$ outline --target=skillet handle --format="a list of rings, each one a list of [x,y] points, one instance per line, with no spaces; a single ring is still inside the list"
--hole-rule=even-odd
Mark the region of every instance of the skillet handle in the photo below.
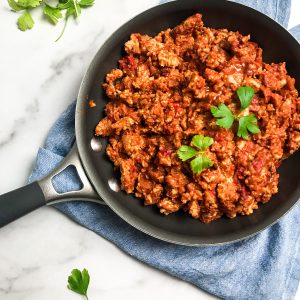
[[[32,211],[45,205],[46,203],[44,195],[37,181],[32,183],[19,189],[17,189],[7,193],[0,196],[0,228]]]
[[[60,165],[51,173],[37,182],[34,182],[28,185],[5,194],[0,195],[0,228],[15,220],[36,209],[45,205],[49,205],[64,201],[68,201],[79,200],[96,202],[101,204],[105,204],[99,196],[94,190],[86,175],[80,159],[76,144],[75,144],[69,153]],[[80,190],[61,193],[56,192],[52,184],[52,180],[54,176],[65,170],[69,166],[74,166],[82,183],[82,187]]]
[[[46,204],[49,205],[57,203],[64,201],[72,201],[77,200],[95,202],[102,204],[106,204],[104,202],[95,191],[87,176],[80,159],[76,143],[75,143],[71,150],[62,162],[58,166],[58,167],[45,177],[40,180],[39,184],[45,197]],[[57,175],[65,170],[69,165],[75,167],[79,178],[82,184],[82,188],[79,190],[71,191],[67,192],[59,193],[55,190],[52,183],[52,179]]]
[[[49,205],[60,202],[77,200],[97,202],[101,204],[105,204],[104,202],[95,191],[88,179],[81,162],[80,159],[76,144],[75,144],[70,152],[59,166],[51,173],[37,182],[34,182],[28,185],[5,194],[0,195],[0,228],[15,220],[36,209],[45,205]],[[52,184],[52,180],[54,176],[65,170],[69,166],[74,166],[82,183],[82,187],[80,190],[61,193],[56,192]]]

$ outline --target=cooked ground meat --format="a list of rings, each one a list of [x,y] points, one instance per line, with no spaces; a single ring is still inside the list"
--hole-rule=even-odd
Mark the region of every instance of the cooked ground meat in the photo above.
[[[285,63],[267,64],[262,61],[262,49],[247,36],[224,29],[205,28],[200,14],[195,14],[176,27],[161,32],[153,38],[139,33],[133,34],[125,45],[126,55],[119,62],[119,68],[111,71],[106,77],[106,81],[103,85],[109,100],[105,108],[106,117],[100,121],[95,130],[95,135],[109,137],[109,144],[106,151],[116,168],[120,168],[122,189],[144,200],[145,205],[156,205],[162,213],[169,214],[182,209],[195,218],[208,223],[225,215],[233,219],[237,214],[248,215],[258,208],[258,203],[265,203],[277,192],[278,176],[277,170],[281,162],[300,147],[300,99],[295,88],[295,80],[287,74]],[[252,113],[256,116],[261,132],[251,136],[247,140],[237,137],[235,127],[224,129],[218,126],[210,111],[210,107],[223,103],[227,105],[234,111],[238,104],[236,93],[238,87],[247,85],[253,87],[256,92],[251,104],[242,114],[246,115]],[[215,142],[206,152],[214,163],[212,167],[199,174],[193,174],[187,163],[180,160],[176,152],[181,145],[189,145],[193,136],[199,134],[212,137]]]

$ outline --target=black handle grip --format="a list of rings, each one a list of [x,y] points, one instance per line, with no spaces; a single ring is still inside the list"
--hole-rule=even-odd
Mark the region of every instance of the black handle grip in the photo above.
[[[44,195],[38,183],[33,181],[33,183],[5,194],[0,196],[0,228],[15,220],[36,209],[45,205],[46,204]]]

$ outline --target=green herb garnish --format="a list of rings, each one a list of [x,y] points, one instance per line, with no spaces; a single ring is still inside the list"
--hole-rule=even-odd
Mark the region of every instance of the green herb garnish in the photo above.
[[[23,31],[28,30],[26,29],[31,29],[34,25],[34,20],[32,18],[30,13],[26,10],[18,19],[17,24],[19,29]]]
[[[45,5],[43,9],[43,12],[44,14],[49,20],[51,22],[55,25],[57,24],[60,18],[62,18],[62,14],[60,9],[51,7],[47,5]]]
[[[205,169],[209,168],[209,167],[213,166],[213,161],[211,160],[207,157],[203,155],[199,155],[201,156],[198,156],[194,159],[192,160],[190,164],[192,169],[193,173],[200,173]]]
[[[67,287],[74,292],[84,296],[86,300],[88,300],[87,291],[89,285],[90,279],[90,277],[88,272],[85,268],[81,271],[77,269],[73,269],[69,277],[68,278],[68,283]]]
[[[189,146],[183,145],[178,149],[177,153],[179,157],[182,161],[185,161],[195,156],[199,152],[193,148]]]
[[[235,119],[238,121],[238,130],[237,135],[245,139],[249,138],[248,132],[253,133],[251,134],[256,134],[260,132],[260,130],[258,126],[256,117],[252,114],[245,116],[241,116],[241,112],[247,108],[248,108],[252,101],[255,92],[253,88],[249,86],[245,86],[237,88],[237,94],[240,101],[241,107],[240,113],[236,116],[234,116],[229,108],[224,104],[219,104],[216,108],[216,106],[211,107],[211,112],[214,117],[217,118],[216,124],[223,128],[231,128]]]
[[[219,118],[218,119],[216,122],[217,125],[224,128],[230,128],[232,125],[234,121],[234,116],[228,107],[224,104],[219,104],[218,107],[215,107],[215,106],[211,108],[211,112],[215,118]]]
[[[202,135],[195,135],[192,139],[192,145],[199,149],[196,149],[190,146],[184,145],[179,148],[177,152],[178,155],[181,160],[184,161],[188,160],[194,157],[196,157],[190,162],[190,166],[193,173],[200,174],[203,170],[213,166],[213,161],[211,160],[206,156],[205,155],[204,151],[211,146],[214,142],[213,138],[209,137],[206,137]]]
[[[29,29],[32,29],[35,23],[32,17],[30,11],[38,7],[41,7],[43,11],[45,17],[51,24],[56,25],[64,16],[65,22],[63,29],[61,33],[56,41],[62,36],[65,30],[69,17],[73,16],[76,20],[80,16],[82,8],[86,8],[92,6],[95,0],[80,0],[82,1],[74,0],[57,0],[54,6],[50,5],[50,2],[46,0],[7,0],[10,7],[12,11],[16,12],[23,11],[23,14],[18,18],[17,23],[18,27],[21,31],[25,31]]]
[[[251,115],[241,117],[240,119],[239,117],[239,124],[238,131],[237,135],[245,139],[248,139],[249,136],[248,131],[252,133],[252,134],[256,134],[260,132],[260,130],[257,124],[257,120],[254,115],[251,114]]]
[[[245,86],[243,87],[239,87],[237,90],[237,94],[239,99],[241,103],[241,107],[243,111],[245,109],[251,104],[252,100],[253,96],[254,96],[255,92],[253,88],[249,86]]]

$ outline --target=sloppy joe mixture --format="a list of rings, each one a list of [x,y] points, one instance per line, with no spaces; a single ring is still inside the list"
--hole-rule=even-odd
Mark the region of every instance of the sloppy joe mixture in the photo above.
[[[268,202],[273,194],[277,192],[279,174],[277,170],[282,160],[286,158],[300,147],[300,99],[295,88],[295,80],[287,74],[285,62],[267,64],[262,61],[262,49],[247,36],[224,29],[216,29],[205,27],[200,14],[195,14],[173,29],[168,29],[153,37],[137,33],[131,34],[129,41],[125,43],[125,55],[119,62],[119,67],[107,74],[106,81],[103,85],[109,100],[105,107],[106,116],[100,121],[95,130],[96,135],[110,138],[106,152],[116,168],[120,169],[122,190],[144,200],[144,205],[156,205],[163,214],[168,214],[183,210],[206,224],[225,215],[232,219],[239,214],[248,215],[258,208],[258,204]],[[217,124],[217,119],[212,115],[211,108],[224,103],[235,115],[241,110],[236,91],[243,86],[253,87],[255,93],[250,104],[242,113],[243,117],[252,114],[256,119],[260,131],[245,138],[237,136],[237,123],[228,128],[223,128]],[[188,161],[183,161],[178,155],[178,149],[184,145],[192,146],[192,139],[196,134],[212,138],[214,142],[205,150],[205,154],[212,163],[200,172],[193,172]]]

